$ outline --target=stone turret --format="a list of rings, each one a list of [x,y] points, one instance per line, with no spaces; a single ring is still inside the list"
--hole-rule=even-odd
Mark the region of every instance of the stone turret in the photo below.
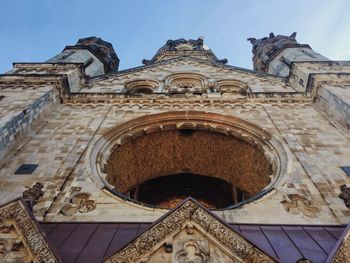
[[[165,45],[160,48],[157,52],[152,59],[148,60],[147,59],[143,59],[142,63],[146,65],[168,60],[181,57],[190,57],[200,59],[211,63],[220,64],[225,64],[229,61],[226,59],[218,59],[209,47],[204,44],[204,38],[199,36],[197,40],[190,39],[188,40],[182,38],[175,40],[168,40]]]
[[[73,46],[66,46],[63,51],[59,54],[52,58],[47,61],[49,63],[83,63],[84,65],[86,75],[93,77],[94,76],[106,74],[110,72],[118,71],[119,59],[113,48],[112,44],[101,39],[96,37],[89,37],[87,38],[83,38],[78,40],[77,44]]]
[[[260,39],[252,38],[247,39],[252,43],[253,47],[252,51],[253,53],[253,60],[254,70],[265,73],[277,75],[283,77],[289,76],[289,73],[292,62],[299,61],[327,61],[329,59],[313,51],[309,45],[305,44],[299,44],[296,40],[296,31],[289,36],[278,35],[276,36],[272,33],[270,33],[269,37],[265,37]]]

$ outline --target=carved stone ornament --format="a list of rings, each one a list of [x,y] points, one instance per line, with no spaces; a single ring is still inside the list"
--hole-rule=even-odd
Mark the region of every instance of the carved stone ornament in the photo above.
[[[338,241],[337,245],[336,246],[336,250],[332,252],[326,262],[338,263],[342,263],[349,262],[350,258],[350,224],[349,224],[342,235],[342,236]]]
[[[298,263],[314,263],[312,261],[304,258],[300,259],[297,261],[295,262]]]
[[[26,208],[23,200],[18,199],[0,207],[0,262],[35,262],[50,263],[61,262],[59,258],[53,253],[44,237],[39,230],[35,222],[35,219],[33,219]]]
[[[287,212],[294,215],[302,214],[307,217],[313,218],[317,217],[319,212],[320,212],[316,205],[314,200],[310,199],[307,198],[297,194],[290,194],[282,201],[281,202]]]
[[[208,262],[210,257],[208,249],[208,246],[204,240],[190,240],[183,242],[182,247],[182,248],[174,253],[174,261],[180,263],[186,263],[190,262],[197,263],[204,263]]]
[[[175,240],[172,259],[163,260],[164,263],[168,262],[187,263],[191,262],[195,263],[210,262],[278,262],[276,260],[247,240],[206,209],[199,205],[195,200],[188,198],[179,206],[165,215],[156,222],[146,231],[120,250],[112,255],[104,261],[109,263],[142,262],[158,262],[149,259],[154,251],[158,250],[179,233],[187,233],[188,226],[195,227],[197,232],[201,233],[200,238],[195,238],[193,234],[182,236],[184,240],[181,244],[180,240]],[[209,252],[209,248],[208,242],[217,246],[225,253],[226,260],[222,260],[216,256],[215,260]]]
[[[339,194],[339,198],[343,199],[345,203],[345,204],[349,209],[350,207],[350,187],[347,187],[345,184],[340,186],[341,193]]]
[[[83,192],[80,192],[82,188],[78,187],[73,187],[71,190],[71,196],[68,203],[66,203],[62,206],[61,211],[63,215],[67,216],[71,216],[79,212],[80,213],[86,213],[92,211],[96,208],[96,204],[95,201],[90,199],[91,195],[91,194]]]
[[[23,200],[27,203],[28,207],[31,209],[36,205],[40,197],[44,195],[44,193],[42,190],[43,186],[42,184],[38,182],[30,188],[24,191],[22,195]]]

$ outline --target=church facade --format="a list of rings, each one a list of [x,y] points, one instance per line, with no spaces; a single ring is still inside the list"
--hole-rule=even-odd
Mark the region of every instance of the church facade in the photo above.
[[[82,38],[73,46],[68,46],[58,55],[42,63],[21,62],[13,64],[12,70],[0,76],[1,137],[0,146],[1,165],[0,176],[0,262],[285,262],[349,262],[350,178],[350,61],[333,61],[317,53],[309,45],[296,42],[296,33],[286,36],[272,34],[259,40],[251,37],[254,71],[228,65],[227,59],[218,58],[203,40],[168,40],[151,59],[144,59],[140,67],[118,71],[119,59],[111,44],[97,37]]]

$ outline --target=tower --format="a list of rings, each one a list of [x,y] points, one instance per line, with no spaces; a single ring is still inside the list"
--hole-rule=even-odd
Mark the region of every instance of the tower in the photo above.
[[[247,39],[253,44],[253,62],[254,70],[265,73],[276,75],[283,77],[287,77],[289,74],[292,62],[301,61],[328,61],[329,59],[312,50],[310,46],[306,44],[299,44],[296,40],[296,31],[289,36],[278,35],[276,36],[270,32],[269,37],[265,37],[260,39],[252,38]]]
[[[101,39],[96,37],[89,37],[87,38],[83,38],[78,40],[77,44],[72,46],[66,46],[61,53],[46,61],[46,63],[82,63],[84,67],[86,75],[92,77],[109,73],[118,70],[119,63],[119,59],[113,48],[112,44]]]

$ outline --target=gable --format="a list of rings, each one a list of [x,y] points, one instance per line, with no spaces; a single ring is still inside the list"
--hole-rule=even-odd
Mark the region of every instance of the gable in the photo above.
[[[165,215],[157,221],[147,230],[136,238],[123,248],[115,253],[103,262],[210,262],[252,262],[278,262],[276,260],[228,226],[223,221],[201,206],[194,199],[188,198],[179,206]]]
[[[36,223],[35,219],[31,217],[30,212],[26,209],[26,205],[19,198],[7,204],[2,205],[0,208],[0,243],[1,249],[0,258],[0,262],[41,262],[50,263],[61,262],[52,251],[49,245],[40,231]]]
[[[165,82],[172,74],[186,73],[190,73],[202,75],[210,84],[208,85],[215,85],[215,81],[232,80],[238,80],[243,82],[250,86],[253,91],[261,92],[265,90],[270,91],[277,91],[282,92],[295,91],[288,85],[287,85],[284,79],[275,76],[265,75],[252,71],[231,66],[222,65],[218,65],[191,58],[182,58],[140,67],[98,77],[92,79],[88,88],[82,90],[81,92],[122,92],[127,83],[138,80],[150,80],[158,82]],[[160,84],[159,89],[153,90],[156,92],[163,92],[164,88]]]

